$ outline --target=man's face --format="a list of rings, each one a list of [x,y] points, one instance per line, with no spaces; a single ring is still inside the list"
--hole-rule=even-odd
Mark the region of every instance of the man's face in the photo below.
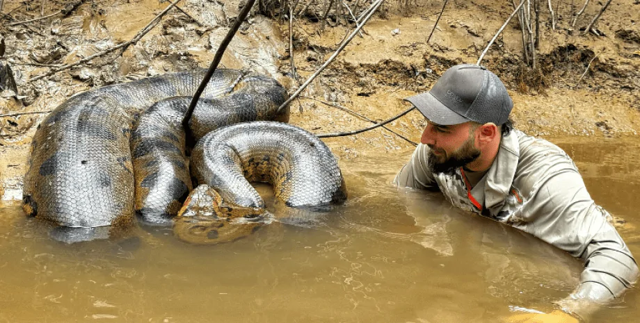
[[[430,166],[434,172],[444,172],[454,168],[464,166],[472,162],[478,158],[481,153],[475,144],[475,131],[476,127],[469,122],[457,125],[443,126],[429,122],[422,135],[421,143],[428,145],[431,149],[429,159]]]

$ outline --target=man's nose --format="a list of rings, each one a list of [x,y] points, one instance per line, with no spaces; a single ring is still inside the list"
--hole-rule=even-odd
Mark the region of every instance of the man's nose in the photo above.
[[[435,144],[435,140],[433,134],[432,127],[431,125],[427,125],[424,130],[421,137],[421,142],[422,144],[433,145]]]

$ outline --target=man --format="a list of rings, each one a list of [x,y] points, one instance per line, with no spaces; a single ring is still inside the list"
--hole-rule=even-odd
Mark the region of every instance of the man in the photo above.
[[[581,275],[580,284],[571,295],[557,303],[559,309],[548,314],[524,314],[510,320],[519,322],[577,322],[577,318],[587,318],[600,305],[618,297],[635,282],[638,275],[637,264],[624,242],[610,222],[611,216],[592,200],[576,167],[568,155],[558,147],[544,140],[531,137],[513,128],[509,116],[513,104],[504,85],[497,76],[483,67],[474,65],[457,65],[446,71],[430,91],[407,99],[426,117],[428,124],[422,135],[421,142],[407,164],[400,171],[393,181],[400,187],[440,190],[454,206],[464,209],[512,226],[529,233],[585,261],[585,268]]]

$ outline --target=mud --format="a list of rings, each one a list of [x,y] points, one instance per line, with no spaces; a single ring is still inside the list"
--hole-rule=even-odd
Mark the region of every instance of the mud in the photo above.
[[[172,9],[137,43],[36,81],[30,80],[64,64],[70,64],[131,39],[169,3],[152,0],[108,0],[85,2],[70,12],[34,22],[11,26],[15,22],[32,19],[64,9],[68,3],[60,1],[49,2],[5,0],[0,17],[1,63],[11,65],[19,93],[4,90],[0,96],[0,193],[4,201],[19,199],[30,141],[36,126],[48,112],[72,95],[95,87],[163,73],[208,66],[218,45],[239,12],[241,1],[212,2],[200,0],[180,1],[180,10]],[[632,0],[613,2],[595,26],[601,36],[583,34],[580,28],[584,28],[601,7],[592,3],[572,27],[572,13],[579,10],[568,1],[558,1],[557,28],[553,31],[547,9],[541,12],[538,67],[535,71],[523,63],[520,26],[513,20],[486,55],[483,63],[503,79],[515,103],[513,115],[517,127],[531,134],[549,137],[570,135],[604,137],[635,136],[640,129],[640,44],[639,37],[640,5]],[[337,104],[375,121],[386,119],[410,107],[403,98],[428,89],[449,66],[460,63],[475,63],[488,42],[513,10],[509,4],[486,0],[450,2],[430,40],[426,42],[441,9],[442,1],[387,2],[338,57],[292,104],[291,123],[317,133],[328,133],[352,130],[371,125],[368,121],[320,102]],[[324,63],[355,25],[344,7],[332,7],[326,15],[326,2],[300,0],[294,11],[292,40],[293,54],[289,49],[288,10],[281,1],[263,1],[256,6],[225,54],[221,65],[225,67],[251,69],[276,77],[292,92]],[[351,160],[364,156],[378,156],[411,150],[425,124],[421,115],[415,111],[387,126],[408,141],[383,128],[353,136],[325,139],[337,157]],[[370,2],[347,1],[358,16]],[[297,73],[295,78],[292,72],[290,54],[293,58]]]

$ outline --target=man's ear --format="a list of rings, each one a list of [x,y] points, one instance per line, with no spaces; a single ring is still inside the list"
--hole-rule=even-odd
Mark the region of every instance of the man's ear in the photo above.
[[[499,134],[500,131],[497,126],[493,123],[486,123],[481,125],[480,125],[477,130],[478,138],[479,143],[484,144],[490,143],[491,142],[496,139]]]

